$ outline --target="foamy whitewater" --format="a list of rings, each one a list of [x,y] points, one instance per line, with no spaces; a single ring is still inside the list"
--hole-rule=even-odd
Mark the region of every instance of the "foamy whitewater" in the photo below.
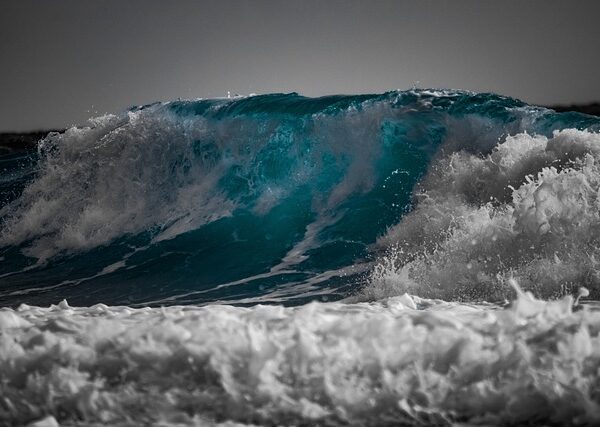
[[[559,113],[501,96],[457,91],[416,90],[372,95],[307,98],[291,93],[227,99],[163,102],[91,119],[88,125],[48,135],[35,150],[7,152],[0,157],[0,302],[0,401],[0,424],[13,425],[433,425],[597,425],[600,421],[600,270],[600,118],[574,113]]]

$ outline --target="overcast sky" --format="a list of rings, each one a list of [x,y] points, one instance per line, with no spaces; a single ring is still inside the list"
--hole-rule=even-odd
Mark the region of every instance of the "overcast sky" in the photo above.
[[[485,1],[481,0],[398,1],[270,0],[160,1],[0,0],[0,130],[19,130],[60,127],[82,123],[91,115],[120,111],[132,105],[168,99],[225,96],[228,91],[241,94],[295,91],[308,96],[336,93],[365,93],[417,87],[443,87],[495,92],[542,104],[600,101],[600,1],[544,0]]]

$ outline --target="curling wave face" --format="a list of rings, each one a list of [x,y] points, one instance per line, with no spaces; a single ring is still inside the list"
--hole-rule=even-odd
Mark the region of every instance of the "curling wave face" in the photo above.
[[[273,302],[296,304],[316,299],[376,299],[406,292],[427,297],[469,300],[498,300],[511,294],[505,278],[516,276],[523,287],[543,296],[566,294],[583,283],[597,296],[599,152],[599,119],[575,113],[557,113],[492,94],[423,90],[372,95],[306,98],[293,94],[276,94],[228,100],[180,101],[154,104],[90,120],[89,126],[51,134],[40,142],[37,152],[4,156],[0,207],[0,303],[48,304],[67,297],[72,304],[164,304],[226,301],[242,304]]]

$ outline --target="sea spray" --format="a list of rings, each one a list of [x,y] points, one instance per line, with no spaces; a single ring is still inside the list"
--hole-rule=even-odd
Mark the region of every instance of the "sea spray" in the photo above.
[[[517,278],[522,287],[546,298],[573,293],[581,286],[587,286],[597,299],[600,285],[600,134],[569,129],[556,132],[550,137],[521,134],[509,137],[484,156],[463,151],[451,153],[437,161],[419,185],[416,208],[379,239],[376,246],[386,252],[373,272],[371,283],[364,289],[364,297],[375,299],[404,292],[408,292],[432,298],[497,301],[507,298],[507,277]]]

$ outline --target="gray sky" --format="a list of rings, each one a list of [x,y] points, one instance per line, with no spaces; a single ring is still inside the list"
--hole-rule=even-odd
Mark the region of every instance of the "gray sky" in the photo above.
[[[81,123],[91,116],[157,100],[225,96],[228,90],[240,94],[296,91],[309,96],[337,93],[364,93],[418,87],[443,87],[496,92],[539,104],[600,101],[600,1],[513,0],[496,2],[481,0],[400,1],[268,0],[163,1],[1,0],[0,9],[0,131],[58,127]]]

